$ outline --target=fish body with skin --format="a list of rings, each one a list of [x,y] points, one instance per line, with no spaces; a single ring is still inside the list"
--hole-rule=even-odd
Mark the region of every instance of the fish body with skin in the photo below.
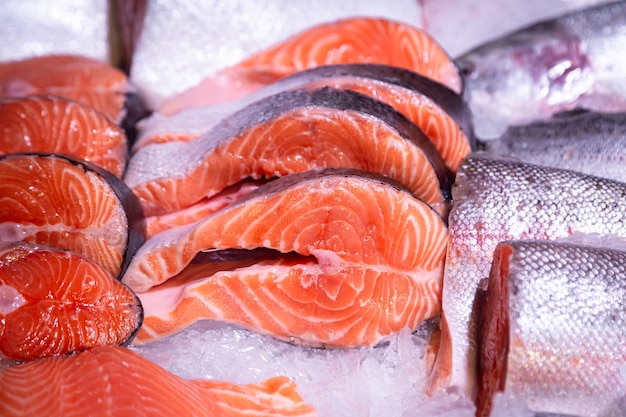
[[[537,164],[578,171],[589,174],[626,182],[626,171],[623,167],[626,163],[626,113],[577,112],[570,115],[564,115],[545,121],[534,122],[529,124],[509,127],[499,139],[483,141],[479,144],[480,148],[487,151],[517,158]]]
[[[529,26],[471,50],[456,60],[465,81],[466,93],[472,112],[475,116],[475,132],[478,137],[486,139],[498,137],[507,126],[543,119],[560,112],[577,108],[585,108],[600,111],[626,111],[626,62],[617,51],[626,46],[626,2],[621,1],[583,9]]]
[[[474,153],[465,159],[458,172],[456,182],[452,191],[454,203],[449,216],[449,240],[442,296],[442,322],[441,343],[431,378],[431,390],[456,386],[471,397],[475,397],[476,379],[476,314],[475,301],[478,290],[489,276],[493,252],[498,243],[505,240],[530,239],[556,240],[580,233],[589,233],[601,235],[611,234],[621,238],[626,237],[626,184],[573,171],[541,166],[484,153]]]
[[[622,342],[626,336],[626,251],[598,246],[546,241],[507,241],[499,244],[495,251],[484,306],[479,324],[479,365],[478,416],[488,416],[493,394],[498,391],[523,399],[531,410],[536,412],[586,416],[623,416],[626,412],[626,380],[622,374],[626,363],[626,345]]]

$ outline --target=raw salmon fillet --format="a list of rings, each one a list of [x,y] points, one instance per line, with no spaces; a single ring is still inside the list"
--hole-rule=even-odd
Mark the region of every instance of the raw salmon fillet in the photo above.
[[[64,154],[88,161],[110,171],[121,179],[128,157],[128,142],[124,131],[100,112],[91,107],[76,101],[56,96],[35,96],[0,98],[0,154],[35,152]]]
[[[294,382],[286,377],[274,377],[257,384],[240,385],[233,383],[209,380],[184,380],[124,347],[100,347],[73,356],[49,358],[0,370],[0,415],[5,417],[36,416],[64,417],[69,416],[169,417],[208,416],[235,417],[251,416],[262,417],[315,417],[316,413],[313,406],[304,402],[298,393]]]
[[[0,63],[0,96],[20,96],[50,94],[72,99],[93,107],[102,113],[115,123],[120,124],[124,116],[125,94],[131,90],[125,74],[107,63],[96,59],[75,55],[48,55]]]
[[[114,276],[118,276],[126,266],[131,256],[144,240],[145,227],[139,202],[122,181],[109,172],[83,162],[58,155],[28,154],[11,154],[0,157],[0,241],[28,241],[75,251],[94,261]]]
[[[138,340],[146,341],[173,333],[200,319],[213,319],[239,324],[257,332],[298,343],[316,346],[347,347],[375,344],[406,327],[413,329],[440,311],[443,261],[447,242],[447,229],[442,219],[432,208],[415,197],[399,184],[379,175],[348,169],[329,169],[293,174],[270,182],[240,200],[197,223],[165,231],[148,240],[137,253],[122,280],[138,292],[147,314]],[[221,251],[239,249],[240,258],[220,259]],[[259,257],[260,249],[274,254]]]
[[[439,83],[406,69],[384,65],[370,64],[342,64],[338,65],[327,65],[297,72],[233,102],[192,108],[167,116],[156,112],[139,122],[139,135],[133,146],[134,151],[151,143],[176,140],[185,141],[193,140],[212,128],[224,118],[254,102],[286,90],[306,87],[311,88],[327,86],[339,89],[346,89],[359,92],[389,104],[422,129],[433,143],[450,169],[455,171],[463,158],[471,151],[474,141],[473,134],[472,119],[469,109],[461,96]]]
[[[73,252],[30,243],[18,242],[0,242],[0,351],[4,357],[19,360],[27,360],[79,351],[99,346],[127,344],[132,340],[141,324],[143,314],[141,304],[132,291],[96,264]]]
[[[454,63],[442,48],[426,32],[407,24],[380,18],[364,18],[356,17],[316,25],[295,35],[276,45],[251,56],[232,67],[227,68],[204,80],[196,86],[165,101],[159,109],[159,113],[172,114],[187,108],[233,100],[281,78],[299,71],[323,65],[363,63],[382,64],[404,68],[421,74],[443,84],[459,94],[462,89],[462,81]]]
[[[141,149],[130,158],[124,180],[137,196],[147,216],[166,214],[187,208],[246,178],[271,178],[316,168],[357,168],[387,175],[402,183],[416,195],[441,212],[446,210],[453,175],[432,143],[422,131],[393,108],[375,99],[355,92],[324,87],[319,89],[301,89],[285,91],[254,103],[225,119],[201,137],[190,142],[172,142],[149,145]]]

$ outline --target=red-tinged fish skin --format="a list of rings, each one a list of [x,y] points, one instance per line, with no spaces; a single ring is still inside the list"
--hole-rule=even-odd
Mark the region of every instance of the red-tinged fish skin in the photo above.
[[[442,213],[446,212],[450,186],[453,175],[432,143],[420,129],[391,107],[369,97],[350,91],[323,88],[314,90],[303,89],[284,92],[255,103],[234,114],[200,138],[188,143],[173,142],[149,145],[139,150],[130,160],[124,179],[139,199],[146,215],[158,215],[186,208],[245,178],[270,178],[318,168],[354,168],[371,171],[389,176],[403,184],[419,197]],[[175,153],[177,158],[169,157]]]
[[[478,416],[488,416],[494,392],[503,392],[525,401],[530,409],[535,412],[585,416],[617,416],[626,413],[626,382],[622,373],[626,362],[626,347],[623,342],[626,316],[623,300],[626,295],[626,251],[564,242],[538,241],[506,241],[496,247],[483,313],[479,325],[481,337],[479,363]]]
[[[613,234],[622,237],[626,237],[626,198],[626,184],[570,171],[533,165],[516,160],[476,152],[466,159],[459,170],[453,192],[454,204],[449,215],[449,242],[446,260],[442,300],[442,331],[441,346],[430,383],[432,390],[456,385],[471,397],[475,397],[476,379],[476,311],[474,304],[481,281],[488,278],[494,250],[499,241],[517,239],[538,239],[553,240],[579,233]]]
[[[11,154],[0,157],[0,202],[0,241],[28,241],[78,252],[97,263],[116,277],[123,271],[130,257],[144,239],[144,223],[139,203],[122,181],[109,172],[80,161],[57,155],[29,154]]]
[[[329,170],[294,174],[271,182],[230,206],[195,224],[168,230],[150,239],[138,252],[122,280],[141,294],[147,313],[142,340],[162,336],[179,330],[196,320],[205,318],[238,322],[263,333],[312,345],[339,346],[372,345],[404,327],[413,327],[438,313],[442,267],[447,239],[446,225],[438,214],[399,185],[390,186],[384,177],[353,170]],[[209,265],[208,271],[188,266],[200,251],[267,248],[280,252],[278,260],[217,272]]]
[[[95,109],[79,102],[54,96],[28,96],[19,98],[0,98],[0,124],[4,127],[0,133],[0,154],[36,152],[60,154],[64,154],[88,161],[110,171],[121,179],[128,157],[128,145],[126,136],[123,130]]]
[[[7,417],[31,415],[62,416],[74,415],[79,416],[178,416],[185,417],[214,415],[228,417],[258,416],[263,417],[293,416],[308,417],[317,416],[314,407],[304,401],[298,393],[294,382],[286,377],[274,377],[257,384],[240,385],[233,383],[209,380],[185,380],[165,370],[127,348],[119,347],[100,347],[73,356],[49,358],[0,370],[0,414]]]
[[[0,291],[2,298],[0,317],[3,324],[0,333],[0,351],[5,358],[17,360],[30,360],[44,357],[71,353],[99,346],[127,344],[133,339],[142,322],[143,314],[140,302],[131,290],[97,265],[75,253],[54,248],[27,243],[13,243],[1,242],[0,247]]]
[[[48,55],[0,63],[0,96],[5,97],[11,96],[18,97],[47,94],[59,96],[75,100],[93,107],[104,114],[112,121],[119,124],[124,116],[125,94],[131,90],[127,78],[123,72],[102,61],[77,55]]]
[[[466,98],[474,116],[474,123],[477,136],[484,139],[498,138],[509,125],[517,125],[539,120],[546,120],[561,112],[582,108],[598,111],[613,112],[626,111],[626,63],[611,51],[623,48],[626,43],[626,33],[622,25],[626,17],[626,4],[621,1],[611,1],[573,11],[563,15],[537,22],[481,45],[467,52],[456,61],[464,76]]]
[[[462,89],[462,81],[455,65],[445,52],[427,33],[409,25],[384,19],[370,18],[349,18],[333,22],[320,24],[302,32],[272,47],[253,55],[234,66],[223,70],[214,76],[206,79],[196,86],[167,100],[158,110],[163,114],[172,114],[187,108],[229,101],[241,97],[282,78],[300,71],[320,66],[338,64],[381,64],[408,69],[437,81],[459,94]],[[231,85],[237,85],[236,89]]]

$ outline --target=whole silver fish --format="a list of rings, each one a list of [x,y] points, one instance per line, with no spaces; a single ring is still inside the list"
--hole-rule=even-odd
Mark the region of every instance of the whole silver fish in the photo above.
[[[566,170],[539,166],[485,153],[474,153],[465,159],[457,174],[456,182],[452,189],[453,205],[449,215],[449,243],[445,267],[442,300],[441,341],[430,382],[430,389],[457,387],[471,397],[475,397],[476,381],[476,314],[480,311],[473,306],[482,281],[488,278],[494,249],[499,242],[507,240],[534,239],[554,240],[581,233],[626,237],[626,184]]]
[[[545,413],[574,414],[582,417],[626,415],[626,251],[560,242],[540,241],[510,241],[500,243],[496,248],[480,324],[478,409],[477,416],[487,416],[494,393],[500,390],[525,401],[531,410]]]
[[[510,126],[498,140],[486,140],[479,145],[481,149],[491,152],[514,157],[537,164],[578,171],[589,174],[626,182],[626,113],[577,112],[567,115],[562,115],[546,121],[540,121],[518,126]]]
[[[494,138],[499,136],[508,125],[526,123],[534,120],[545,119],[556,113],[577,108],[586,108],[601,111],[626,111],[626,61],[621,53],[626,47],[626,1],[621,1],[587,8],[530,26],[477,48],[458,58],[457,63],[465,79],[467,98],[475,118],[475,134],[482,138]]]

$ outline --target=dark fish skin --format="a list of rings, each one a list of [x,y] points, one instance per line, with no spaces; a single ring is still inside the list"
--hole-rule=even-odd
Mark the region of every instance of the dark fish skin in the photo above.
[[[473,130],[473,117],[463,97],[445,86],[429,78],[403,68],[377,64],[341,64],[339,65],[327,65],[301,71],[277,81],[274,85],[268,88],[286,89],[304,85],[317,81],[339,77],[345,77],[362,78],[377,82],[393,85],[414,91],[427,97],[434,102],[458,123],[469,139],[473,149],[476,145]]]
[[[490,152],[518,158],[531,163],[578,171],[591,175],[595,175],[619,181],[626,182],[626,117],[626,113],[603,113],[582,111],[556,117],[546,121],[540,121],[524,125],[510,126],[499,139],[483,141],[479,144],[479,149]]]
[[[180,114],[190,113],[183,120],[200,118],[204,121],[202,125],[211,126],[218,123],[222,119],[252,103],[284,91],[304,88],[308,86],[326,83],[331,86],[345,79],[360,85],[382,85],[400,88],[412,92],[416,95],[426,97],[438,106],[457,123],[466,136],[472,149],[476,146],[473,128],[473,118],[468,106],[463,97],[441,84],[417,73],[403,68],[377,64],[341,64],[339,65],[327,65],[296,72],[242,98],[229,103],[205,107],[206,111],[196,108]],[[141,133],[149,135],[166,127],[156,127],[160,123],[164,123],[171,129],[173,124],[165,122],[168,118],[157,113],[139,123]],[[182,122],[174,122],[174,130],[182,129],[185,124],[189,130],[189,123]],[[168,119],[174,120],[178,117],[174,115]],[[194,121],[194,125],[199,124]]]
[[[477,137],[485,139],[497,138],[509,125],[521,124],[548,118],[557,113],[578,108],[609,112],[626,111],[626,62],[619,52],[626,47],[626,2],[619,1],[585,8],[523,28],[508,35],[478,47],[457,58],[456,62],[465,81],[465,94],[474,117],[474,126]]]
[[[488,278],[494,249],[498,243],[505,240],[536,239],[553,240],[580,233],[626,237],[626,184],[567,170],[545,167],[484,153],[474,153],[465,159],[457,174],[457,179],[452,191],[453,205],[449,215],[449,243],[446,261],[442,299],[443,307],[441,345],[431,380],[431,389],[457,385],[472,398],[475,394],[476,374],[476,310],[473,306],[482,280]]]
[[[622,375],[626,361],[626,303],[626,251],[600,247],[542,240],[501,242],[495,250],[484,307],[479,325],[479,364],[478,417],[488,417],[493,395],[499,390],[526,402],[531,410],[543,413],[575,414],[582,417],[603,416],[622,416],[626,414],[626,378]]]

